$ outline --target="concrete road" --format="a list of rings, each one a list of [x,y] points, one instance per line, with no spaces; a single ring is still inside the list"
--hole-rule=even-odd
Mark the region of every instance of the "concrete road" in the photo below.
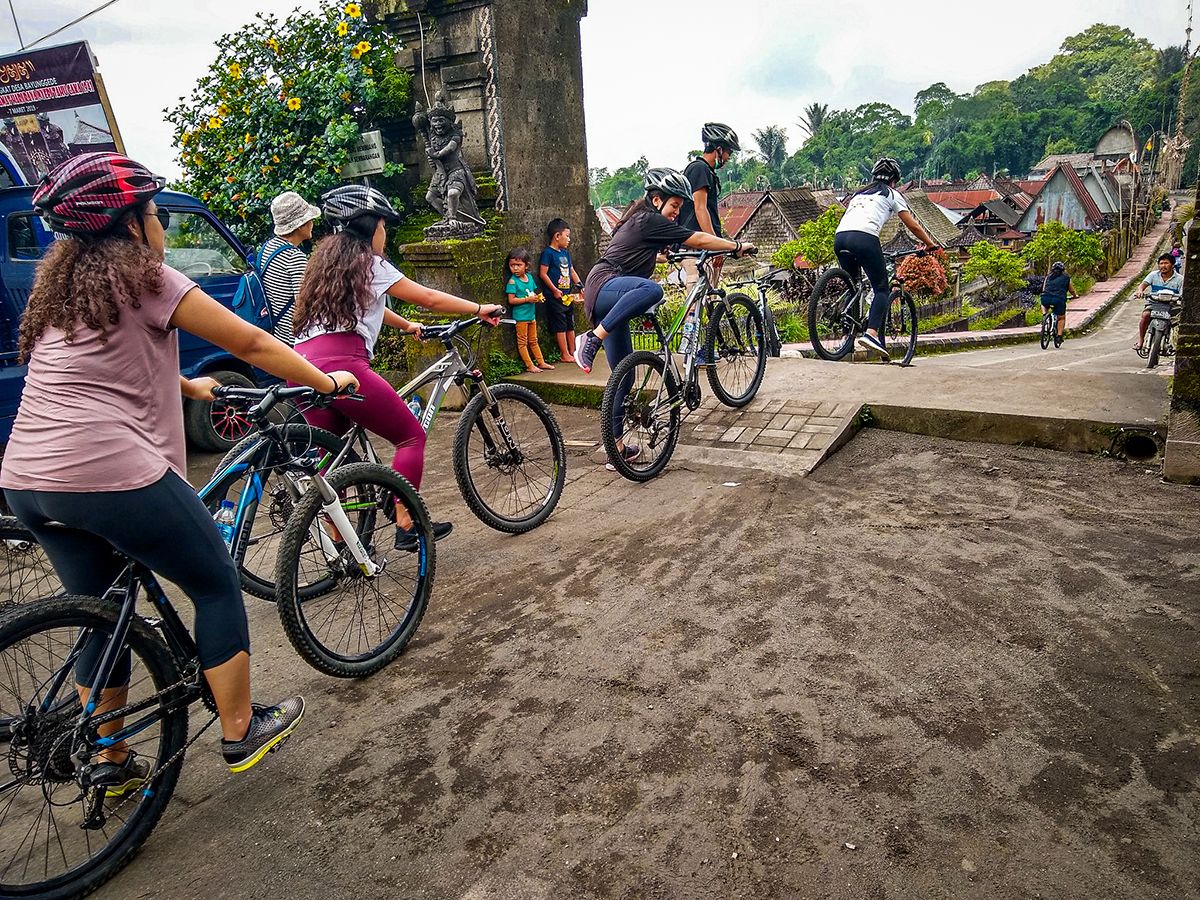
[[[554,898],[829,898],[1200,897],[1198,662],[1200,575],[1193,539],[1200,524],[1195,492],[1111,459],[926,439],[867,429],[809,479],[676,463],[650,485],[630,485],[595,463],[596,413],[557,408],[573,450],[562,506],[541,530],[515,538],[494,533],[469,516],[448,465],[453,418],[439,424],[429,444],[425,496],[436,517],[451,517],[459,527],[438,549],[436,591],[415,640],[397,663],[366,681],[338,681],[308,670],[288,645],[271,604],[249,600],[256,696],[263,701],[303,692],[311,711],[288,747],[242,777],[225,772],[211,731],[190,750],[175,799],[137,860],[101,892],[110,898],[205,898],[543,900]]]
[[[1163,360],[1155,370],[1147,370],[1145,361],[1132,350],[1137,338],[1138,319],[1143,307],[1143,301],[1130,297],[1120,303],[1099,328],[1081,337],[1070,338],[1057,350],[1052,346],[1043,351],[1037,342],[972,351],[966,351],[917,359],[916,364],[922,366],[938,366],[1079,372],[1084,373],[1136,374],[1164,378],[1174,373],[1173,359]]]

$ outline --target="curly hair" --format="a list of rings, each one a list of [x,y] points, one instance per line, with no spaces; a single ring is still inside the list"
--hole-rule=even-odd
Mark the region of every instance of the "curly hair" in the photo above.
[[[88,240],[73,236],[56,240],[38,266],[32,291],[19,327],[19,353],[22,363],[28,360],[37,342],[49,327],[63,330],[66,343],[73,342],[80,327],[97,332],[102,343],[119,323],[121,305],[140,308],[139,296],[161,290],[163,260],[149,246],[129,239],[122,228],[97,240]]]
[[[318,242],[309,260],[295,306],[294,331],[300,335],[314,325],[332,331],[353,331],[374,300],[370,287],[374,254],[371,243],[378,219],[372,216],[360,216],[348,223],[343,230]]]

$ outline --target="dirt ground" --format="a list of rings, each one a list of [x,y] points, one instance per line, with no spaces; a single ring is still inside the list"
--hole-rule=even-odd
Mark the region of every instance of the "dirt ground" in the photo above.
[[[451,898],[494,900],[557,898],[1200,898],[1200,553],[1200,494],[1115,461],[1034,450],[939,441],[867,430],[806,481],[767,474],[676,466],[648,486],[625,483],[576,449],[562,507],[542,530],[516,539],[493,533],[472,518],[457,494],[448,463],[452,423],[443,421],[431,442],[426,495],[434,514],[454,519],[457,532],[439,546],[435,596],[409,652],[385,672],[359,683],[328,679],[303,666],[286,642],[272,606],[250,599],[257,697],[303,692],[310,714],[287,748],[245,776],[228,777],[208,735],[193,748],[174,801],[138,859],[102,892],[110,897]],[[595,413],[558,409],[569,440],[595,437]]]

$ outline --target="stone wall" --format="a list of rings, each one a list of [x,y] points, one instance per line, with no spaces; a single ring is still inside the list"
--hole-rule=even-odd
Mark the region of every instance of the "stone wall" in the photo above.
[[[1164,465],[1164,477],[1170,481],[1200,484],[1200,216],[1193,219],[1188,234],[1183,303],[1176,343],[1177,348]],[[1200,209],[1200,185],[1198,185],[1197,205]]]

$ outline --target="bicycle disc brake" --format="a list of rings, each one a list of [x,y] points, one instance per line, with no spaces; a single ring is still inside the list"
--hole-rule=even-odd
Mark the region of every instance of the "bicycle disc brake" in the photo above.
[[[693,379],[686,386],[684,394],[685,403],[689,411],[695,411],[701,404],[701,393],[699,383]]]

